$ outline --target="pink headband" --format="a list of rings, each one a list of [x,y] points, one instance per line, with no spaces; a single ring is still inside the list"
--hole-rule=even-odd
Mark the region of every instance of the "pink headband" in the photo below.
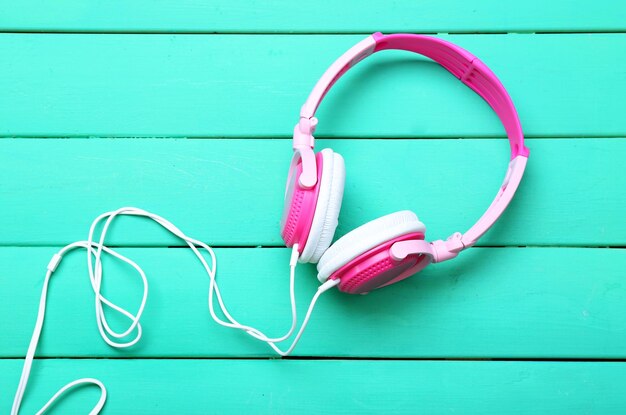
[[[490,228],[505,210],[515,193],[523,175],[529,153],[524,144],[524,138],[517,112],[505,88],[491,70],[471,53],[449,42],[433,37],[411,34],[400,34],[384,35],[380,33],[374,33],[351,48],[332,64],[317,83],[302,108],[300,114],[300,120],[294,129],[293,148],[301,157],[303,170],[299,183],[306,188],[312,188],[317,180],[313,133],[317,124],[315,113],[324,96],[336,81],[353,66],[366,57],[381,50],[392,49],[404,50],[421,54],[435,61],[445,68],[482,97],[493,109],[501,120],[510,142],[511,150],[511,158],[504,181],[494,200],[482,217],[465,234],[455,233],[446,241],[435,241],[435,262],[440,262],[457,256],[460,251],[475,244],[478,239]]]

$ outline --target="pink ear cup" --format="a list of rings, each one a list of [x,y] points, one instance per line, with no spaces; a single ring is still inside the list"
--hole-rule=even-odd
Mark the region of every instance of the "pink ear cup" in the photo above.
[[[295,164],[290,170],[288,178],[283,214],[281,221],[281,235],[287,247],[292,247],[296,242],[299,246],[298,251],[302,253],[307,241],[313,220],[317,202],[322,175],[323,165],[323,158],[321,153],[316,154],[317,174],[317,183],[313,188],[309,189],[302,188],[298,183],[298,179],[302,173],[302,165],[301,161]]]
[[[332,279],[339,279],[339,290],[349,293],[364,293],[401,280],[417,272],[430,263],[432,255],[398,255],[402,250],[398,251],[395,256],[391,256],[391,247],[397,242],[412,240],[423,242],[426,229],[424,225],[413,212],[405,210],[386,215],[373,220],[353,230],[334,243],[324,254],[318,263],[318,279],[322,282]]]
[[[360,255],[336,271],[332,273],[329,279],[340,279],[339,290],[351,294],[362,294],[402,280],[420,271],[431,262],[431,258],[424,255],[412,255],[400,260],[395,260],[390,253],[391,246],[396,242],[408,240],[424,240],[424,233],[411,233],[390,240]]]
[[[426,229],[424,225],[412,211],[403,210],[377,218],[354,229],[340,238],[324,252],[317,265],[318,273],[318,278],[321,283],[325,282],[333,273],[360,255],[392,239],[411,233],[425,233]]]

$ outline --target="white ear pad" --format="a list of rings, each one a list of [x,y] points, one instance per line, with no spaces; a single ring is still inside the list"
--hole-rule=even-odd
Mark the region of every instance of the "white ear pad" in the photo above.
[[[424,233],[426,230],[425,226],[412,211],[404,210],[380,217],[361,226],[348,233],[337,241],[322,255],[317,266],[318,274],[318,279],[323,283],[337,270],[365,252],[383,243],[400,236],[409,233],[420,232]]]
[[[345,180],[345,167],[343,157],[329,149],[321,150],[323,167],[318,198],[312,224],[306,244],[299,259],[300,262],[307,262],[316,263],[331,244],[338,222],[338,218],[342,202]]]

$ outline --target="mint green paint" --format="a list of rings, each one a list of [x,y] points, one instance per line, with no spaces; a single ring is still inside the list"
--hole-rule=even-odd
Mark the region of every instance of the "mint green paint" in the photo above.
[[[34,413],[62,384],[82,376],[96,376],[106,382],[110,395],[104,414],[135,413],[306,413],[491,414],[566,413],[623,414],[626,410],[626,249],[625,139],[625,9],[620,1],[396,1],[386,9],[352,1],[272,2],[181,0],[143,1],[0,1],[0,138],[0,151],[0,413],[8,412],[34,320],[46,263],[59,245],[83,238],[94,215],[124,205],[136,205],[166,216],[190,234],[218,246],[219,278],[226,300],[238,318],[279,334],[287,328],[289,250],[269,248],[281,245],[277,226],[290,150],[288,139],[303,100],[326,67],[349,46],[373,31],[437,32],[475,53],[497,73],[516,102],[532,153],[526,176],[510,209],[475,249],[395,286],[362,297],[332,292],[323,297],[293,361],[274,360],[268,348],[213,324],[206,309],[208,280],[187,249],[166,249],[177,242],[147,222],[124,218],[114,228],[110,240],[142,265],[151,281],[142,342],[131,350],[112,350],[98,337],[84,256],[69,254],[51,283],[49,311],[38,355],[59,359],[37,359],[22,413]],[[362,63],[336,85],[319,111],[318,137],[352,139],[318,140],[319,147],[331,146],[346,157],[348,176],[338,235],[376,217],[400,209],[413,209],[427,225],[429,238],[441,238],[470,226],[490,202],[504,174],[508,150],[501,126],[486,104],[438,66],[409,54],[385,53]],[[117,263],[106,262],[105,292],[126,306],[136,304],[140,288]],[[84,388],[55,407],[54,413],[84,413],[97,398],[95,389]],[[298,267],[297,292],[301,311],[316,288],[314,266]]]
[[[83,376],[99,377],[106,385],[110,394],[103,414],[143,413],[184,414],[285,414],[308,413],[339,414],[455,414],[523,415],[533,413],[621,415],[626,404],[623,386],[626,382],[626,365],[620,363],[488,362],[438,361],[297,361],[265,360],[260,361],[220,360],[49,360],[34,362],[38,379],[28,390],[23,413],[33,413],[64,383]],[[86,413],[99,398],[96,388],[84,388],[59,404],[55,413]],[[12,392],[20,362],[12,360],[0,361],[0,389]],[[0,409],[5,414],[10,406],[9,395],[4,392],[0,397]]]
[[[100,213],[126,205],[138,206],[167,217],[188,233],[216,245],[281,246],[278,224],[282,209],[284,185],[291,154],[290,142],[283,140],[133,140],[129,139],[77,140],[0,140],[0,192],[6,214],[0,216],[0,245],[61,244],[85,238],[91,221]],[[318,140],[319,148],[330,146],[345,157],[347,169],[346,188],[338,235],[379,216],[403,209],[413,209],[426,225],[428,238],[445,238],[452,233],[468,229],[489,205],[504,177],[509,151],[508,140]],[[626,139],[528,139],[531,155],[526,176],[510,209],[480,243],[493,246],[560,245],[604,246],[626,244],[625,192],[616,191],[626,183],[626,172],[619,154],[626,153]],[[113,243],[166,246],[178,243],[157,227],[135,219],[122,219],[111,235]]]
[[[114,136],[287,137],[292,133],[300,108],[313,86],[331,62],[364,36],[286,35],[102,35],[0,34],[0,55],[11,58],[3,66],[0,81],[0,136]],[[626,81],[623,66],[615,63],[620,51],[626,50],[626,36],[619,34],[592,35],[518,35],[444,36],[470,50],[493,69],[508,89],[519,111],[526,134],[538,137],[626,136],[626,122],[622,104]],[[406,52],[385,52],[361,63],[335,86],[320,109],[318,135],[338,137],[461,137],[504,136],[503,128],[486,103],[440,66]]]
[[[626,298],[626,287],[623,283],[626,250],[566,248],[477,248],[462,254],[457,261],[435,265],[403,283],[363,296],[352,296],[333,291],[323,297],[301,342],[295,352],[295,356],[419,357],[626,358],[626,313],[622,312]],[[123,351],[112,349],[99,338],[93,308],[93,294],[85,267],[85,254],[72,253],[55,274],[50,287],[49,310],[40,350],[41,356],[178,357],[208,357],[275,356],[270,348],[240,333],[220,327],[210,318],[207,305],[208,278],[191,252],[186,249],[148,248],[124,248],[123,252],[142,266],[148,275],[150,294],[143,320],[144,338],[137,348]],[[288,269],[289,249],[226,249],[217,249],[219,283],[226,302],[238,320],[265,329],[274,336],[287,330],[289,322]],[[55,248],[0,248],[0,282],[6,297],[0,305],[0,323],[4,337],[13,341],[0,343],[0,355],[15,357],[24,355],[34,322],[45,267]],[[106,296],[129,309],[136,309],[141,293],[141,283],[122,264],[106,261],[104,291]],[[313,265],[300,265],[297,270],[297,294],[301,313],[318,285]]]
[[[333,32],[337,33],[386,31],[433,32],[477,32],[592,31],[623,30],[626,26],[623,3],[618,0],[603,0],[579,2],[568,0],[510,2],[497,0],[461,1],[456,0],[418,1],[407,0],[369,4],[354,0],[334,1],[330,0],[304,1],[274,0],[270,2],[243,0],[161,0],[157,2],[142,0],[125,1],[121,0],[94,1],[76,0],[22,0],[14,3],[4,0],[0,5],[0,29],[11,31],[72,31],[157,32],[268,32],[272,33],[285,32]]]

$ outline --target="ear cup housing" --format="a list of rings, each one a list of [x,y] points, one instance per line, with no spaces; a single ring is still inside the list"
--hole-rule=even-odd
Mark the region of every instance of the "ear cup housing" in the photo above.
[[[307,241],[316,208],[324,166],[322,153],[316,154],[317,178],[317,183],[310,189],[303,188],[299,184],[299,178],[302,173],[302,161],[292,162],[288,176],[285,194],[283,214],[280,225],[281,231],[281,236],[287,247],[291,247],[297,243],[299,247],[298,251],[302,253]]]
[[[300,257],[300,262],[306,262],[317,263],[322,255],[331,244],[337,225],[343,197],[345,181],[345,166],[343,157],[339,154],[334,152],[330,149],[324,149],[322,152],[324,169],[320,184],[320,189],[311,228],[309,234],[305,247]]]
[[[393,243],[404,240],[413,239],[423,240],[426,229],[424,225],[412,211],[400,211],[378,218],[359,227],[345,235],[332,245],[321,257],[317,267],[318,271],[318,278],[322,283],[331,278],[340,278],[339,290],[351,293],[362,293],[403,279],[427,265],[422,257],[413,257],[400,261],[394,261],[389,254],[389,250]]]
[[[302,173],[301,160],[291,166],[285,196],[285,202],[281,224],[281,235],[287,247],[291,247],[295,244],[299,244],[300,262],[317,262],[323,253],[331,244],[338,221],[338,217],[342,202],[345,179],[345,167],[343,157],[329,149],[325,149],[316,154],[317,176],[317,182],[313,188],[309,189],[302,188],[299,184],[299,178]]]

